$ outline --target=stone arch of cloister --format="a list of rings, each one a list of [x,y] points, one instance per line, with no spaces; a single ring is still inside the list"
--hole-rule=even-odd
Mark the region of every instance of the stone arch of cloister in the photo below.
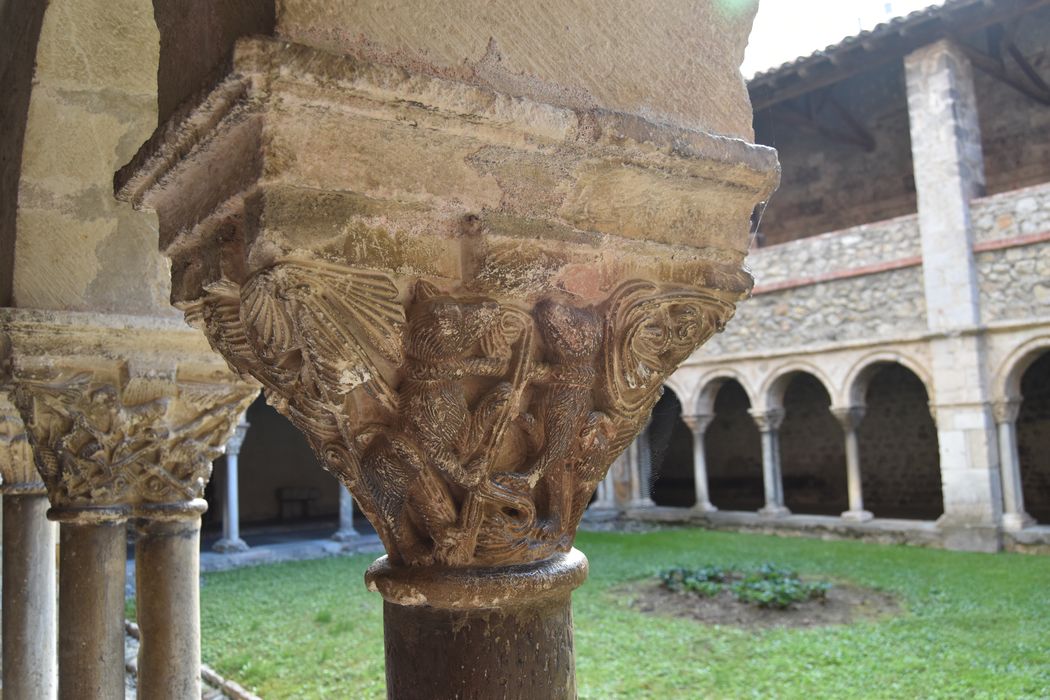
[[[843,406],[863,406],[869,383],[881,365],[888,363],[898,364],[906,368],[920,380],[925,388],[931,404],[934,403],[933,384],[932,374],[923,362],[906,352],[891,350],[878,350],[864,355],[851,365],[846,373],[841,386],[837,388],[836,405]]]
[[[761,383],[757,396],[759,403],[755,411],[773,411],[782,410],[784,397],[789,384],[796,374],[803,373],[812,376],[819,382],[831,399],[835,394],[835,384],[825,371],[815,364],[799,360],[791,360],[776,366],[768,372]]]
[[[1003,502],[1004,526],[1017,530],[1035,524],[1050,524],[1050,467],[1045,458],[1050,449],[1050,335],[1036,335],[1019,344],[1003,359],[994,375],[993,394],[995,398],[994,410],[997,427]]]
[[[690,404],[694,407],[695,414],[704,415],[712,413],[717,395],[726,382],[733,381],[740,385],[750,403],[754,402],[755,391],[751,388],[749,379],[742,373],[732,368],[719,368],[700,376],[696,384],[696,389],[693,393]]]

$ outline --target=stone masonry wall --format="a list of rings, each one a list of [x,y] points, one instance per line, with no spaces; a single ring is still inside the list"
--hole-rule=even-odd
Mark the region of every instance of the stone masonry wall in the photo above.
[[[926,327],[921,267],[908,267],[887,272],[798,287],[773,293],[761,294],[739,304],[736,316],[728,325],[725,332],[714,337],[699,350],[698,357],[712,357],[725,354],[757,352],[761,350],[886,337],[925,331]]]
[[[865,508],[879,517],[934,519],[943,512],[938,447],[936,429],[928,407],[928,397],[921,380],[903,366],[887,363],[871,377],[866,397],[867,410],[858,430],[858,437]]]
[[[1050,232],[1050,182],[989,196],[973,201],[971,205],[971,213],[974,227],[975,243],[979,245],[995,241]]]
[[[836,515],[848,509],[844,434],[840,425],[830,412],[830,397],[820,381],[811,375],[800,372],[790,382],[784,396],[785,417],[780,430],[782,473],[786,506],[794,513]]]
[[[982,322],[1014,319],[1050,316],[1050,241],[1037,244],[1021,246],[977,254]]]
[[[831,273],[867,267],[921,255],[921,244],[916,215],[908,215],[811,237],[779,245],[752,250],[747,259],[758,288],[766,287],[805,277],[815,277]]]

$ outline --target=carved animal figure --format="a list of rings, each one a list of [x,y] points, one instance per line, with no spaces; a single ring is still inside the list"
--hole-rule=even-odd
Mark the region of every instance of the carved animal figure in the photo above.
[[[506,373],[508,358],[475,353],[482,347],[505,347],[506,343],[482,342],[488,336],[502,332],[500,305],[485,298],[452,298],[422,280],[417,284],[414,302],[409,312],[405,346],[404,376],[398,391],[399,416],[393,430],[367,432],[358,439],[367,443],[361,462],[362,475],[394,540],[399,558],[409,565],[446,564],[457,541],[456,525],[464,492],[475,489],[487,474],[490,455],[479,449],[511,394],[511,385],[501,381],[472,406],[468,403],[467,386],[471,377],[498,377]]]
[[[535,413],[522,415],[518,422],[526,435],[530,460],[522,473],[499,474],[493,481],[504,492],[517,495],[518,501],[527,502],[534,498],[536,507],[529,512],[524,508],[491,507],[479,540],[478,558],[497,561],[529,548],[552,548],[566,545],[565,536],[573,530],[574,504],[580,484],[589,480],[594,463],[603,461],[605,454],[595,454],[595,431],[606,431],[609,421],[600,413],[592,412],[596,364],[603,337],[602,320],[593,308],[578,308],[547,300],[536,305],[533,316],[545,349],[547,362],[536,367],[530,378],[536,388],[532,401]],[[585,475],[577,472],[583,464]]]

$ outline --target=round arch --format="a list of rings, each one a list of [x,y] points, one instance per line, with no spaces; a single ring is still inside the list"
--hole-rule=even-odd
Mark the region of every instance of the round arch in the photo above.
[[[698,384],[698,390],[689,403],[698,415],[711,415],[714,411],[714,404],[719,391],[726,382],[733,381],[740,385],[747,397],[750,404],[755,405],[755,393],[744,375],[731,368],[720,368],[702,376]]]
[[[995,382],[993,388],[993,401],[1017,401],[1022,398],[1021,387],[1021,378],[1030,366],[1038,360],[1044,352],[1050,351],[1050,335],[1043,335],[1031,339],[1023,343],[1013,350],[1000,365],[995,375]]]
[[[868,387],[873,377],[885,364],[897,364],[911,371],[924,385],[930,404],[934,403],[933,383],[932,376],[925,366],[909,355],[895,351],[882,350],[867,354],[853,364],[848,371],[844,384],[844,390],[839,403],[844,406],[864,406]]]
[[[784,395],[791,381],[797,374],[802,373],[811,375],[818,380],[832,401],[836,395],[833,389],[834,385],[823,371],[814,365],[804,361],[796,361],[783,364],[771,371],[762,385],[759,396],[763,404],[754,406],[759,410],[770,410],[783,408]]]

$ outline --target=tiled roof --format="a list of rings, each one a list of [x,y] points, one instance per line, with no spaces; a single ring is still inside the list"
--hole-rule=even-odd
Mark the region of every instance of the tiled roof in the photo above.
[[[757,109],[805,92],[809,82],[814,89],[856,73],[879,63],[896,58],[923,45],[939,39],[969,33],[1000,21],[1004,21],[1049,4],[1050,0],[947,0],[941,5],[933,5],[881,24],[813,53],[756,74],[747,82]]]

